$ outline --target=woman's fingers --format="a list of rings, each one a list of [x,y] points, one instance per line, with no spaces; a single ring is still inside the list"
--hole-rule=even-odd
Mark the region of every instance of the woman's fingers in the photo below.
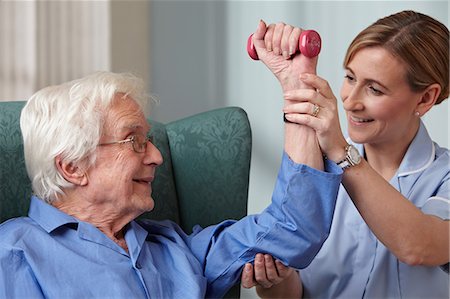
[[[314,117],[318,117],[320,112],[321,108],[319,105],[311,103],[312,102],[296,102],[298,103],[291,104],[285,108],[283,110],[284,113],[289,114],[302,114],[309,115]]]
[[[302,75],[301,73],[300,80],[301,80],[306,84],[316,89],[316,91],[323,95],[325,98],[330,99],[335,99],[333,92],[330,86],[329,85],[328,81],[314,74],[303,73]]]
[[[284,93],[284,98],[287,102],[287,106],[290,104],[301,101],[307,101],[320,106],[321,107],[332,108],[332,110],[336,110],[332,107],[336,107],[337,104],[336,99],[327,81],[316,75],[312,74],[302,74],[300,79],[307,85],[312,87],[314,89],[301,89],[291,90]]]

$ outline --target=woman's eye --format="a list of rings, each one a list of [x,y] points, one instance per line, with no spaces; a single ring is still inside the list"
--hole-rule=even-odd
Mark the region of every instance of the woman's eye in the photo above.
[[[369,86],[370,91],[375,95],[382,95],[383,93],[383,92],[379,90],[372,86]]]
[[[353,82],[354,81],[354,77],[350,75],[347,74],[345,77],[346,80],[350,82]]]

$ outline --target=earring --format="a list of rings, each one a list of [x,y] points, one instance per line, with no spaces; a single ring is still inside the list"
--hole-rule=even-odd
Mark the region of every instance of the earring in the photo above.
[[[416,111],[415,114],[417,117],[420,117],[420,112],[418,111]]]

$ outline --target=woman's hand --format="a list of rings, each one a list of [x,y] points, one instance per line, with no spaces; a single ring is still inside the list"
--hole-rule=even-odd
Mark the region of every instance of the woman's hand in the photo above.
[[[290,104],[286,105],[283,110],[286,115],[286,119],[292,122],[308,126],[315,130],[322,152],[331,160],[337,162],[343,158],[343,150],[347,143],[341,131],[337,106],[337,101],[327,81],[313,74],[301,74],[300,79],[306,84],[315,89],[298,89],[285,92],[284,97]]]
[[[279,260],[274,260],[272,256],[268,254],[257,254],[255,258],[254,265],[247,263],[244,268],[241,279],[242,286],[245,288],[251,288],[255,286],[258,294],[261,298],[300,298],[301,294],[301,286],[298,274],[294,269],[283,265]]]
[[[259,58],[274,74],[281,84],[282,88],[284,92],[299,88],[306,88],[305,84],[298,78],[304,72],[316,74],[317,58],[309,58],[297,52],[298,48],[298,42],[302,29],[288,25],[283,23],[271,24],[267,27],[263,20],[259,22],[256,32],[253,35],[253,43]]]

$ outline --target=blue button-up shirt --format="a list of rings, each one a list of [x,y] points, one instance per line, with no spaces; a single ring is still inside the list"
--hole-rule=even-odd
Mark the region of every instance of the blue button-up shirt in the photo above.
[[[314,260],[308,267],[300,272],[306,295],[317,298],[449,298],[449,276],[441,267],[409,266],[399,261],[375,236],[360,215],[342,185],[338,197],[330,235]],[[405,156],[397,172],[389,183],[425,213],[437,216],[443,219],[450,219],[450,164],[449,151],[433,143],[422,122],[419,129]],[[364,152],[363,145],[356,145],[360,152]]]
[[[167,221],[133,221],[125,227],[125,238],[130,252],[125,251],[94,226],[70,216],[35,197],[31,201],[29,216],[10,220],[0,226],[0,298],[187,298],[220,297],[239,280],[242,266],[247,262],[252,262],[257,252],[268,252],[294,267],[303,268],[310,263],[328,235],[342,172],[334,163],[326,162],[326,173],[293,162],[284,154],[271,205],[261,214],[248,216],[239,221],[228,221],[203,229],[196,227],[191,235],[186,235],[175,223]]]

